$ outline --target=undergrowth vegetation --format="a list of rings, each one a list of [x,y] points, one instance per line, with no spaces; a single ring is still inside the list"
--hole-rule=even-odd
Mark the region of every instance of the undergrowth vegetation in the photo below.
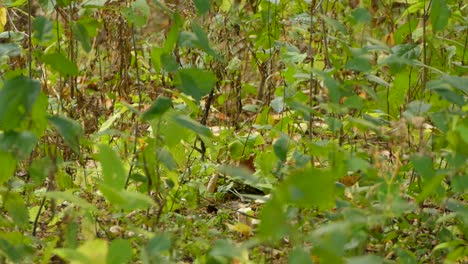
[[[341,1],[325,0],[204,0],[183,1],[25,0],[2,0],[0,7],[0,263],[462,263],[468,263],[468,176],[468,121],[467,116],[468,8],[466,2],[458,0]]]

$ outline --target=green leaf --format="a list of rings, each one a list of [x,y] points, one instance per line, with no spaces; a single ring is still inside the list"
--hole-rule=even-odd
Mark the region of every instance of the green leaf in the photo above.
[[[453,87],[458,90],[466,94],[468,93],[468,79],[467,77],[463,77],[447,75],[444,75],[441,77]]]
[[[29,156],[33,149],[38,139],[32,132],[27,131],[19,132],[12,131],[8,131],[3,134],[0,134],[0,150],[7,152],[13,153],[15,157],[19,160],[21,160]]]
[[[44,181],[54,168],[54,165],[50,157],[44,157],[46,158],[32,160],[33,161],[29,169],[29,173],[31,177],[32,182],[36,185],[39,185],[44,183]]]
[[[60,116],[49,116],[48,119],[57,130],[63,138],[65,142],[75,153],[80,154],[80,147],[79,143],[84,133],[82,128],[80,124],[74,120],[66,117]]]
[[[216,85],[217,79],[215,75],[210,71],[193,68],[189,68],[187,69],[181,69],[176,72],[175,83],[178,89],[184,93],[191,96],[198,102],[204,96],[210,93]]]
[[[368,10],[364,8],[356,8],[358,9],[354,9],[352,13],[353,18],[359,23],[368,23],[370,22],[372,18]]]
[[[122,12],[124,16],[127,20],[130,23],[135,25],[135,27],[140,28],[146,25],[149,16],[151,11],[149,6],[146,1],[147,0],[137,0],[133,2],[132,2],[130,7],[128,8],[123,8]]]
[[[449,17],[450,15],[450,11],[445,0],[433,0],[432,2],[430,15],[430,19],[434,33],[438,32],[436,31],[441,31],[447,26]]]
[[[21,55],[21,50],[19,46],[17,44],[13,43],[0,43],[0,58],[7,57],[12,57]]]
[[[172,101],[170,98],[162,96],[163,97],[158,97],[156,100],[148,110],[143,113],[142,118],[143,121],[148,121],[160,116],[163,114],[172,107]]]
[[[334,179],[329,171],[325,170],[321,170],[314,168],[306,168],[306,169],[295,171],[282,183],[279,190],[282,196],[288,201],[299,206],[307,208],[312,208],[317,207],[321,210],[329,209],[334,206],[335,194],[334,196],[335,186]]]
[[[156,152],[159,161],[161,161],[166,167],[166,168],[172,171],[176,170],[178,167],[176,162],[173,157],[171,152],[170,152],[164,148],[158,148]]]
[[[179,37],[179,33],[180,29],[183,24],[183,20],[181,16],[177,13],[174,13],[172,20],[173,24],[168,34],[167,35],[166,41],[164,43],[163,49],[166,53],[171,54],[177,42]]]
[[[155,258],[159,257],[162,253],[167,251],[170,250],[172,242],[171,239],[170,235],[166,233],[161,234],[157,235],[150,239],[146,247],[147,252],[150,258]]]
[[[32,121],[30,124],[29,130],[35,134],[38,138],[42,137],[42,136],[47,128],[48,124],[47,115],[48,102],[48,98],[44,93],[40,92],[34,105],[32,109],[31,116]]]
[[[210,10],[211,0],[194,0],[195,8],[196,6],[198,16],[202,16],[203,15]]]
[[[29,213],[27,208],[21,195],[20,194],[11,191],[5,192],[2,196],[5,207],[9,214],[12,218],[17,226],[21,228],[27,228],[29,221]]]
[[[116,239],[111,242],[107,256],[107,263],[110,264],[122,264],[127,263],[132,260],[133,254],[132,246],[130,242],[130,241],[122,239]]]
[[[295,248],[290,254],[288,257],[288,263],[293,264],[313,264],[314,262],[312,259],[310,254],[306,252],[303,248]]]
[[[31,114],[35,101],[40,93],[41,87],[38,81],[22,76],[17,77],[5,82],[3,89],[0,90],[0,130],[11,130],[16,129],[27,116]]]
[[[273,147],[275,155],[280,159],[283,163],[286,162],[287,157],[287,153],[289,145],[289,140],[286,136],[282,135],[279,139],[274,142]]]
[[[167,52],[163,52],[160,56],[160,60],[164,62],[163,66],[164,70],[171,73],[175,72],[179,69],[179,65],[178,63],[173,55]]]
[[[100,161],[105,184],[114,188],[118,190],[123,190],[125,186],[127,174],[120,159],[114,150],[110,146],[106,145],[99,145],[99,151],[98,160]]]
[[[0,150],[0,184],[2,184],[8,181],[13,175],[15,171],[16,167],[16,160],[14,156],[10,153],[7,153]]]
[[[312,72],[318,76],[318,77],[324,81],[325,85],[328,89],[330,100],[331,102],[335,103],[339,103],[339,101],[342,95],[340,91],[340,82],[339,82],[332,77],[329,73],[320,70],[314,69],[312,69]]]
[[[175,115],[173,118],[174,121],[181,126],[182,126],[191,130],[199,135],[207,137],[212,137],[212,131],[207,127],[200,124],[189,117],[184,115]]]
[[[338,21],[327,16],[323,15],[321,15],[321,17],[326,23],[340,32],[344,34],[347,34],[347,31],[344,25]]]
[[[91,44],[89,34],[85,26],[79,22],[75,24],[73,28],[73,33],[75,37],[80,43],[84,51],[85,50],[88,54],[91,50]]]
[[[381,257],[373,255],[367,255],[365,256],[359,256],[347,258],[346,263],[347,264],[375,264],[384,263],[384,259],[381,258]]]
[[[45,17],[39,16],[34,19],[32,26],[34,33],[33,32],[33,37],[39,41],[41,43],[46,43],[52,40],[53,40],[53,23]]]
[[[280,96],[279,97],[275,97],[271,102],[270,105],[275,112],[279,114],[280,113],[281,113],[285,110],[285,106],[286,106],[284,101],[284,97]]]
[[[75,63],[74,63],[60,53],[53,53],[49,54],[45,54],[42,58],[42,61],[50,66],[52,69],[65,76],[76,76],[80,73],[79,72],[78,68]]]
[[[410,159],[413,164],[415,169],[423,178],[423,179],[428,180],[434,177],[435,175],[432,158],[428,156],[420,155],[412,155]]]
[[[155,202],[149,197],[141,193],[130,191],[125,190],[117,189],[104,183],[98,185],[99,189],[104,196],[112,205],[118,209],[122,209],[130,211],[140,209],[144,210],[151,206],[155,206]]]
[[[196,45],[208,54],[215,58],[219,59],[220,58],[218,54],[211,48],[208,38],[205,32],[202,28],[201,26],[196,23],[192,23],[192,29],[197,39],[196,44]]]
[[[108,252],[108,246],[107,241],[99,239],[95,239],[93,240],[86,241],[76,250],[79,252],[85,256],[86,256],[87,260],[89,260],[85,263],[95,263],[97,264],[106,263],[106,259]]]
[[[153,48],[151,51],[151,61],[155,72],[158,73],[160,72],[162,66],[161,57],[164,51],[164,49],[160,47],[153,47]]]
[[[427,83],[427,88],[434,91],[441,97],[444,99],[461,107],[465,105],[466,103],[464,97],[457,93],[453,91],[452,90],[451,86],[447,81],[443,80],[434,80]]]
[[[216,241],[212,249],[210,250],[209,255],[216,258],[221,257],[226,257],[230,259],[232,259],[241,256],[242,252],[242,251],[238,249],[238,248],[232,241],[228,240],[219,240],[217,241]]]
[[[364,57],[360,56],[361,57],[354,57],[347,61],[346,65],[345,66],[346,69],[354,70],[360,72],[369,72],[371,69],[371,65],[368,59]]]
[[[4,256],[8,257],[13,263],[20,263],[23,257],[22,252],[16,247],[9,242],[11,241],[1,238],[0,239],[0,250]]]
[[[282,238],[288,234],[291,228],[289,224],[283,209],[284,204],[276,198],[271,199],[262,208],[260,212],[260,218],[261,222],[258,228],[258,233],[260,237],[266,239],[276,241]]]

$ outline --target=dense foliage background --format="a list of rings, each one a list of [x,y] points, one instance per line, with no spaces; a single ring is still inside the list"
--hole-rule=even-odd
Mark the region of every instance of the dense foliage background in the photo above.
[[[335,1],[331,0],[195,0],[191,1],[3,0],[0,4],[0,258],[2,263],[421,263],[468,263],[467,159],[468,139],[467,99],[468,87],[468,5],[460,0]]]

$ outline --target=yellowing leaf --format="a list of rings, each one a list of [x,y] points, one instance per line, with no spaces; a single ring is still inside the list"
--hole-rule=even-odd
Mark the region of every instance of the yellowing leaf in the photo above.
[[[7,18],[7,9],[4,7],[0,7],[0,32],[3,32],[4,28],[5,24],[6,26]]]
[[[242,223],[237,223],[234,225],[227,224],[228,228],[233,231],[237,232],[244,236],[248,236],[252,235],[252,228],[246,224]]]

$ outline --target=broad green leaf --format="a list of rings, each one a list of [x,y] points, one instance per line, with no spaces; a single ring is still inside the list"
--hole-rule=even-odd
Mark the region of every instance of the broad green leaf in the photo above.
[[[172,101],[170,98],[162,96],[163,97],[158,97],[156,100],[148,110],[143,113],[142,118],[143,121],[148,121],[160,116],[163,114],[172,107]]]
[[[196,6],[198,16],[202,16],[203,15],[210,10],[211,0],[194,0],[195,8]]]
[[[20,132],[8,131],[3,134],[0,134],[0,151],[9,152],[13,154],[19,160],[24,159],[29,156],[33,149],[37,141],[37,137],[31,132],[27,131]]]
[[[31,116],[32,121],[29,125],[29,130],[33,133],[39,138],[42,137],[48,126],[47,111],[48,105],[48,98],[44,93],[40,92],[34,105],[32,109]]]
[[[146,247],[147,252],[150,258],[155,258],[159,257],[162,253],[167,251],[170,250],[172,242],[171,240],[172,240],[169,234],[165,233],[161,234],[159,234],[150,239]]]
[[[54,254],[58,255],[60,258],[68,261],[71,263],[77,263],[81,264],[88,263],[92,263],[90,259],[84,254],[80,252],[76,249],[61,248],[57,248],[53,250]]]
[[[384,263],[384,259],[381,257],[374,255],[368,255],[364,256],[359,256],[347,258],[346,263],[347,264],[375,264]]]
[[[468,175],[454,175],[451,180],[451,187],[452,187],[454,192],[462,193],[466,193],[468,190],[468,177],[465,177]]]
[[[201,26],[196,23],[192,23],[192,29],[197,39],[197,46],[207,53],[208,54],[215,58],[219,59],[220,58],[218,54],[212,49],[209,43],[209,40],[205,32],[202,28]]]
[[[416,171],[421,175],[424,180],[428,180],[434,177],[435,175],[432,158],[428,156],[418,155],[412,155],[410,159],[413,164]]]
[[[178,167],[176,162],[173,157],[171,152],[170,152],[164,148],[158,148],[156,153],[158,160],[162,162],[166,167],[168,169],[172,171],[176,170]]]
[[[67,201],[71,203],[76,206],[80,207],[86,210],[92,211],[94,212],[99,210],[94,206],[94,205],[74,194],[73,194],[71,190],[67,190],[67,191],[60,192],[60,191],[47,192],[43,194],[46,197],[54,199],[63,201]]]
[[[357,56],[359,57],[355,57],[351,58],[345,65],[346,70],[347,69],[354,70],[356,71],[365,73],[370,71],[371,69],[371,65],[368,59],[362,56]]]
[[[163,52],[160,56],[160,60],[164,62],[162,66],[163,66],[164,70],[171,73],[175,72],[179,69],[179,65],[173,55],[167,52]]]
[[[189,68],[187,69],[181,69],[176,72],[175,83],[178,89],[184,93],[193,97],[196,101],[200,101],[202,97],[210,93],[212,89],[214,89],[217,79],[215,75],[210,71],[193,68]]]
[[[2,252],[2,255],[7,257],[8,258],[14,263],[21,263],[22,258],[24,257],[20,249],[14,245],[7,239],[0,238],[0,252]]]
[[[364,101],[361,97],[357,95],[352,95],[354,96],[347,97],[344,103],[345,106],[351,109],[361,110],[364,106]]]
[[[128,22],[135,25],[136,28],[140,28],[146,25],[148,18],[150,14],[150,8],[146,1],[147,0],[137,0],[133,2],[132,2],[130,7],[127,8],[123,8],[122,12]]]
[[[40,16],[34,19],[32,26],[34,33],[33,32],[33,37],[39,41],[39,43],[46,43],[52,40],[53,40],[53,23],[48,19],[44,17]]]
[[[86,51],[88,54],[91,50],[91,45],[89,33],[84,25],[78,22],[78,23],[75,24],[73,28],[73,33],[75,37],[80,43],[84,51]]]
[[[44,183],[45,180],[52,171],[54,169],[54,165],[50,157],[43,157],[45,158],[37,159],[33,160],[33,161],[29,169],[29,173],[32,181],[35,185],[39,185]]]
[[[368,23],[370,22],[372,18],[368,10],[364,8],[356,8],[358,9],[354,9],[352,13],[353,18],[359,23]]]
[[[76,76],[80,73],[79,72],[78,68],[75,63],[71,61],[63,55],[60,53],[53,53],[49,54],[45,54],[41,59],[44,63],[48,64],[52,69],[65,76]]]
[[[448,89],[432,88],[432,90],[436,92],[439,96],[448,101],[457,105],[461,107],[465,105],[466,105],[466,101],[463,96],[460,95]]]
[[[84,255],[88,260],[87,264],[88,263],[103,264],[107,263],[106,258],[107,258],[108,250],[108,245],[107,241],[99,239],[94,239],[96,240],[86,241],[76,250],[79,252]]]
[[[447,26],[449,17],[450,15],[450,11],[445,0],[433,0],[432,2],[430,15],[430,19],[432,26],[434,32],[441,31]]]
[[[67,117],[61,116],[49,116],[48,119],[57,130],[64,140],[67,145],[76,153],[79,154],[80,152],[80,147],[79,143],[84,134],[83,130],[80,124],[76,121]]]
[[[390,72],[393,74],[402,72],[408,65],[412,65],[414,64],[413,60],[415,60],[419,57],[420,53],[420,46],[413,44],[401,44],[393,46],[391,50],[392,54],[380,62],[379,64],[384,65],[390,65]]]
[[[125,190],[117,189],[104,183],[102,183],[97,186],[106,199],[111,203],[113,207],[130,211],[140,209],[144,210],[151,206],[155,206],[155,202],[149,197],[141,193],[130,191]]]
[[[179,32],[182,25],[183,24],[183,20],[181,16],[176,12],[177,13],[174,13],[172,18],[173,24],[168,34],[165,42],[164,43],[163,49],[166,53],[171,54],[178,40],[179,36]]]
[[[321,17],[326,23],[340,32],[344,34],[347,34],[347,31],[344,25],[338,21],[327,16],[323,15],[321,15]]]
[[[19,194],[12,191],[9,191],[2,194],[2,199],[5,207],[9,214],[12,218],[17,226],[23,228],[27,228],[29,221],[29,215],[28,210],[24,202],[23,198]]]
[[[328,125],[328,127],[332,132],[336,132],[340,130],[341,129],[343,125],[341,121],[338,119],[331,117],[326,117],[325,119]]]
[[[212,131],[207,127],[200,124],[189,117],[184,115],[175,115],[173,118],[175,122],[181,126],[182,126],[191,130],[199,135],[207,137],[212,137]]]
[[[292,250],[288,257],[288,263],[293,264],[313,264],[314,262],[312,259],[311,255],[308,253],[302,248],[296,248]]]
[[[285,110],[286,106],[285,108],[286,105],[284,101],[284,97],[280,96],[278,96],[273,99],[270,104],[271,108],[277,113],[281,113]]]
[[[280,159],[282,163],[286,162],[287,157],[287,153],[289,145],[289,140],[286,136],[282,135],[281,137],[274,142],[273,147],[275,155]]]
[[[0,90],[0,130],[11,130],[16,129],[27,116],[30,115],[37,98],[40,93],[41,88],[39,82],[23,76],[19,76],[5,82],[3,89]]]
[[[21,50],[19,46],[15,43],[0,43],[0,58],[7,57],[12,57],[21,55]]]
[[[335,197],[334,193],[335,189],[334,179],[330,172],[326,170],[313,168],[306,168],[306,169],[295,171],[280,185],[280,192],[286,200],[300,207],[311,208],[317,207],[321,210],[325,210],[333,207]]]
[[[158,73],[160,72],[162,66],[161,57],[164,51],[164,49],[160,47],[153,47],[151,51],[151,62],[153,66],[155,72]]]
[[[423,202],[427,197],[437,195],[438,193],[437,189],[443,188],[441,184],[441,183],[446,176],[445,174],[440,174],[438,175],[433,177],[429,179],[425,179],[422,189],[421,193],[416,197],[416,201],[419,203]]]
[[[463,77],[447,75],[444,75],[441,77],[453,87],[456,89],[461,91],[466,94],[468,93],[468,77]]]
[[[318,76],[318,77],[324,81],[325,85],[328,89],[330,100],[330,101],[334,103],[338,103],[342,95],[340,91],[340,83],[336,80],[328,73],[320,70],[314,69],[312,69],[312,72]]]
[[[110,146],[106,145],[99,145],[99,151],[98,160],[100,161],[102,170],[104,183],[107,185],[117,189],[118,190],[123,190],[125,186],[127,174],[125,170],[121,160],[116,153]]]
[[[133,250],[130,241],[122,239],[116,239],[111,242],[107,256],[107,264],[121,264],[128,263],[132,260],[133,254]]]
[[[215,242],[215,243],[208,254],[212,257],[217,258],[221,257],[225,257],[229,259],[233,259],[235,258],[239,259],[242,255],[243,254],[242,249],[241,249],[232,242],[234,241],[226,240],[219,240]],[[231,263],[234,262],[233,260]]]
[[[258,228],[258,235],[262,238],[270,240],[277,241],[285,236],[290,232],[291,228],[289,224],[285,213],[283,209],[284,204],[276,198],[274,198],[267,202],[262,208],[260,212],[260,224]]]
[[[16,167],[16,160],[14,156],[10,153],[7,153],[0,150],[0,184],[2,184],[8,181],[13,175],[15,171]]]

